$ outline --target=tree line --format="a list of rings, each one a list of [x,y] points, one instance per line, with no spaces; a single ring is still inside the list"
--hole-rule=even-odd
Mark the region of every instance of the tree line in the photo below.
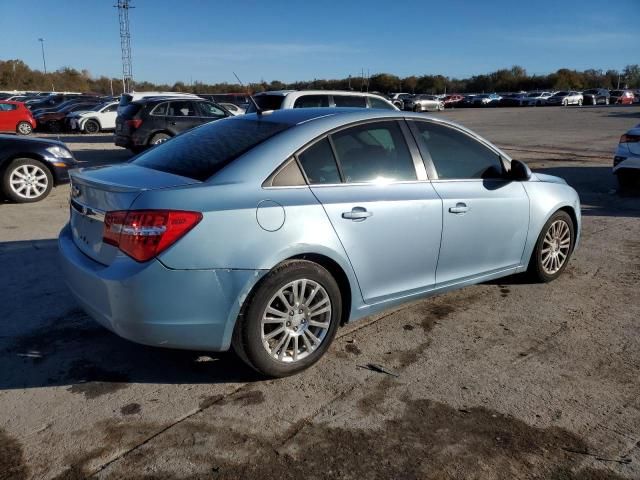
[[[538,90],[585,89],[599,87],[611,89],[622,88],[640,88],[640,65],[626,65],[622,71],[589,69],[582,71],[563,68],[545,75],[527,73],[523,67],[518,66],[461,79],[438,75],[428,75],[401,77],[387,73],[378,73],[367,78],[359,77],[350,77],[339,79],[318,79],[288,83],[278,81],[251,83],[246,87],[233,83],[219,83],[211,84],[198,81],[190,84],[179,81],[173,84],[158,84],[146,81],[135,82],[135,91],[167,91],[205,93],[241,92],[248,90],[254,92],[285,89],[328,89],[365,91],[424,93],[453,93],[512,92]],[[87,70],[64,67],[46,74],[39,70],[32,69],[21,60],[0,60],[0,90],[41,91],[72,91],[119,95],[122,91],[121,79],[103,76],[95,77]]]

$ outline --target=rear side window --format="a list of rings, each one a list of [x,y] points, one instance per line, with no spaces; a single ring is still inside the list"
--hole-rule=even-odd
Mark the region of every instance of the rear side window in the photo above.
[[[173,101],[169,103],[168,116],[185,117],[192,117],[197,116],[194,106],[193,102],[189,101]]]
[[[400,128],[395,121],[386,121],[356,126],[338,132],[332,135],[337,156],[342,168],[346,182],[404,181],[417,179],[414,163]]]
[[[426,148],[430,155],[439,178],[444,179],[474,179],[497,178],[501,177],[503,172],[502,162],[496,153],[478,141],[467,135],[452,128],[425,122],[415,122],[419,134],[417,140]]]
[[[305,173],[310,184],[334,184],[341,183],[341,179],[329,140],[325,138],[314,144],[302,153],[298,155],[298,159]]]
[[[137,165],[202,181],[206,180],[237,158],[266,140],[289,128],[288,124],[277,123],[260,120],[247,120],[236,117],[209,123],[181,134],[167,142],[159,145],[135,158],[132,162]]]
[[[295,100],[293,108],[310,108],[325,107],[329,107],[329,99],[328,95],[304,95]]]
[[[217,118],[222,118],[226,116],[225,112],[214,104],[209,102],[199,102],[196,104],[199,112],[198,116]]]
[[[0,104],[0,111],[10,111],[15,110],[17,109],[17,105],[13,104]]]
[[[334,95],[334,102],[336,107],[347,107],[362,108],[366,108],[366,98],[363,96]]]
[[[281,108],[284,96],[278,95],[258,95],[254,96],[254,100],[258,105],[261,110],[266,111],[273,110],[277,110]],[[255,107],[251,101],[246,113],[255,113],[256,111]]]

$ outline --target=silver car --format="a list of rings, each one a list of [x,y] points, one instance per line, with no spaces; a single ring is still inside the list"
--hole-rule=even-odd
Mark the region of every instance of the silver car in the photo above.
[[[581,234],[579,195],[560,178],[538,174],[463,127],[422,115],[391,110],[318,108],[284,110],[231,117],[194,128],[122,164],[76,170],[72,174],[70,219],[58,238],[64,278],[81,306],[97,321],[120,336],[147,345],[223,352],[232,346],[249,365],[268,376],[287,376],[315,364],[326,351],[340,326],[406,302],[528,270],[533,280],[548,282],[558,277],[567,265]]]
[[[444,110],[444,102],[433,95],[418,94],[404,99],[404,110],[417,112],[432,111],[440,111]]]

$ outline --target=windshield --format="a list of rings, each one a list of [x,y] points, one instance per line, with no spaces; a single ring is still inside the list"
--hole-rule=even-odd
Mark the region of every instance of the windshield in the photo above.
[[[136,158],[131,162],[137,165],[202,181],[206,180],[237,158],[264,141],[289,128],[289,124],[276,123],[262,120],[248,120],[236,117],[209,123],[186,132],[163,144],[156,146]]]
[[[273,110],[277,110],[281,108],[285,96],[279,95],[257,95],[253,97],[255,101],[258,105],[261,110],[266,111]],[[250,102],[246,113],[255,113],[256,111],[254,104]]]
[[[560,91],[562,92],[558,92],[555,94],[553,95],[558,97],[561,96],[567,96],[568,94],[568,92],[564,91]]]
[[[619,90],[615,90],[611,92],[611,95],[616,96],[621,96],[623,93],[623,91]]]

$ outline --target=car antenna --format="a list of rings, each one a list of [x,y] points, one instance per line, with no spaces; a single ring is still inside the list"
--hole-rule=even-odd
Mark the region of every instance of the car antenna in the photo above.
[[[242,82],[235,72],[232,72],[235,77],[243,88],[246,88],[247,93],[251,102],[256,110],[257,115],[262,115],[263,111],[258,105],[253,96],[249,91],[249,89],[245,87],[244,83]]]

